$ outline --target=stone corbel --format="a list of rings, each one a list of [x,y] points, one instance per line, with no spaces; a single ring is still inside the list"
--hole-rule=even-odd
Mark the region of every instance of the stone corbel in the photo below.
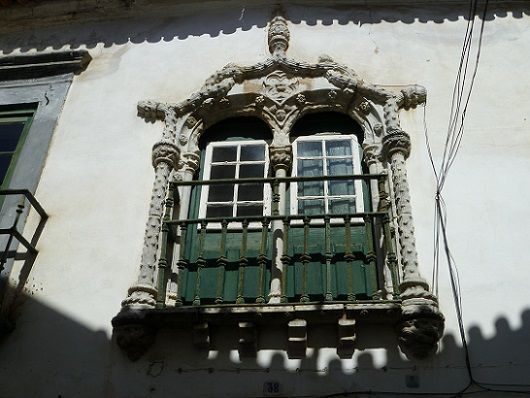
[[[402,270],[402,281],[399,286],[400,294],[402,301],[402,317],[397,327],[400,345],[406,354],[419,358],[424,358],[436,349],[438,341],[442,336],[444,325],[444,318],[438,308],[437,298],[430,292],[428,284],[422,277],[419,270],[409,189],[406,167],[406,160],[410,153],[410,136],[403,131],[395,128],[387,130],[387,134],[383,139],[383,153],[391,168],[394,197],[396,208]]]
[[[344,356],[347,354],[352,355],[354,350],[356,338],[356,320],[354,319],[343,318],[338,320],[338,342],[337,351],[339,354],[339,356]]]
[[[295,319],[288,322],[288,352],[289,358],[305,358],[306,354],[307,344],[307,321],[303,319]]]
[[[239,322],[238,325],[239,332],[238,349],[240,357],[255,357],[257,353],[257,349],[258,333],[255,324],[251,322]]]
[[[112,320],[113,328],[113,335],[118,345],[132,362],[138,360],[151,347],[155,340],[156,334],[156,330],[145,322],[145,314],[139,311],[127,310],[122,312]]]
[[[208,350],[210,347],[210,333],[209,324],[206,322],[202,322],[194,325],[193,328],[193,344],[196,348]]]

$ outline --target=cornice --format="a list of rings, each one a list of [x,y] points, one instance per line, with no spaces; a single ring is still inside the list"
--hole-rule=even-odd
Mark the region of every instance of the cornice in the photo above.
[[[28,27],[43,26],[81,22],[112,20],[131,17],[138,18],[162,16],[181,16],[181,14],[232,7],[254,7],[271,6],[271,2],[267,0],[204,0],[199,2],[195,0],[88,0],[81,1],[62,0],[42,0],[21,4],[13,2],[8,6],[0,7],[1,30],[20,30]],[[279,5],[342,7],[406,7],[445,6],[450,7],[461,6],[467,9],[468,0],[278,0],[273,3]],[[496,6],[508,7],[528,4],[528,0],[490,0],[490,9]]]
[[[86,51],[80,50],[78,51],[69,51],[30,55],[15,55],[0,57],[0,81],[24,79],[30,79],[57,75],[71,73],[77,74],[85,70],[91,59],[91,55]]]

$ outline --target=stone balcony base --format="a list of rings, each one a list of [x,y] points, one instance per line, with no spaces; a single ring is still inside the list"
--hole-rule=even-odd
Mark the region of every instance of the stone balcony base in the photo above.
[[[347,351],[352,355],[356,338],[355,325],[362,323],[376,323],[394,325],[398,323],[402,315],[401,301],[364,301],[360,303],[343,302],[323,303],[259,304],[235,305],[213,305],[170,307],[162,309],[150,309],[134,310],[125,308],[113,320],[114,331],[118,343],[132,361],[138,359],[153,344],[157,330],[162,329],[188,328],[193,331],[193,344],[199,349],[210,349],[210,326],[237,326],[240,334],[239,346],[241,356],[253,356],[259,345],[259,332],[264,327],[276,326],[287,330],[288,339],[287,344],[289,356],[293,358],[304,358],[307,345],[307,328],[314,325],[337,325],[337,351]]]

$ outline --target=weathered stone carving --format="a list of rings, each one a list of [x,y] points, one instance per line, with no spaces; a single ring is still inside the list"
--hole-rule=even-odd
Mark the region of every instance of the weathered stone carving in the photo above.
[[[289,78],[284,72],[280,71],[274,71],[265,77],[263,84],[263,93],[270,98],[280,103],[294,94],[298,90],[299,84],[298,79],[294,78]]]
[[[444,318],[439,312],[437,306],[431,303],[418,301],[414,306],[408,305],[403,312],[402,319],[398,325],[397,334],[398,332],[398,340],[402,349],[408,355],[420,359],[424,358],[431,354],[436,350],[437,344],[443,334],[444,326]]]
[[[139,359],[151,346],[155,342],[156,330],[145,321],[145,313],[134,310],[123,310],[112,320],[113,328],[113,333],[118,345],[126,354],[130,360],[135,361]]]
[[[147,223],[144,238],[144,243],[140,265],[140,270],[137,284],[130,288],[128,296],[122,303],[123,308],[153,308],[156,304],[156,258],[158,250],[163,204],[171,171],[178,165],[179,149],[176,144],[176,117],[171,108],[163,107],[165,111],[165,127],[162,136],[162,140],[153,146],[152,155],[152,163],[155,170],[155,174]]]
[[[280,15],[276,15],[272,20],[270,24],[268,32],[268,36],[269,50],[272,55],[281,56],[285,56],[285,53],[288,48],[289,44],[290,34],[288,29],[287,22],[284,17]]]
[[[271,165],[274,170],[281,168],[285,170],[290,170],[292,163],[292,147],[290,145],[278,147],[274,146],[269,146],[269,156]]]
[[[399,340],[405,350],[418,357],[424,356],[435,349],[437,343],[443,332],[444,318],[438,309],[437,300],[429,290],[428,284],[420,275],[417,256],[410,198],[405,161],[410,152],[410,137],[404,131],[393,129],[383,139],[383,149],[386,159],[390,162],[394,192],[394,200],[396,207],[402,269],[402,281],[399,287],[402,301],[402,321],[399,326],[401,330]]]

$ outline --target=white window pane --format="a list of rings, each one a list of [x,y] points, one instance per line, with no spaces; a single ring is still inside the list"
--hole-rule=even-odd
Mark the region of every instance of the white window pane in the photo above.
[[[328,175],[353,175],[353,165],[351,159],[328,159],[327,162],[328,171]],[[334,196],[341,195],[354,195],[354,187],[353,180],[345,180],[328,181],[328,185],[329,189],[329,194]]]
[[[261,204],[239,204],[237,207],[237,216],[261,216],[263,213],[263,205]]]
[[[236,161],[237,159],[237,146],[219,146],[221,147],[217,147],[213,148],[212,157],[212,161],[215,162],[232,161]]]
[[[265,145],[245,145],[241,147],[240,161],[259,161],[265,159]]]
[[[298,213],[308,215],[318,215],[324,213],[324,204],[325,204],[323,199],[305,199],[303,200],[299,200],[298,205]]]
[[[340,199],[329,199],[329,212],[332,214],[338,214],[353,213],[356,211],[355,204],[355,198],[342,198]]]
[[[322,157],[322,145],[321,141],[306,141],[304,142],[298,142],[297,146],[298,156],[303,157]]]
[[[211,204],[213,205],[208,205],[207,208],[206,217],[231,217],[232,215],[232,209],[233,209],[232,205],[225,205]]]
[[[223,184],[219,185],[211,185],[209,189],[208,200],[210,202],[227,202],[233,200],[234,189],[234,185],[228,184]]]
[[[210,179],[214,180],[219,179],[234,179],[235,177],[236,166],[234,165],[215,165],[217,166],[212,166],[211,170]]]
[[[264,176],[264,164],[241,164],[240,166],[239,173],[239,177],[242,178],[263,178]]]
[[[325,142],[327,156],[351,156],[351,140],[333,140]]]
[[[264,188],[263,184],[242,184],[244,185],[239,185],[238,190],[238,201],[263,201],[263,192]]]
[[[300,159],[298,162],[298,176],[306,177],[321,176],[323,175],[323,159]],[[298,196],[322,196],[324,193],[324,181],[316,181],[312,182],[298,182]]]

